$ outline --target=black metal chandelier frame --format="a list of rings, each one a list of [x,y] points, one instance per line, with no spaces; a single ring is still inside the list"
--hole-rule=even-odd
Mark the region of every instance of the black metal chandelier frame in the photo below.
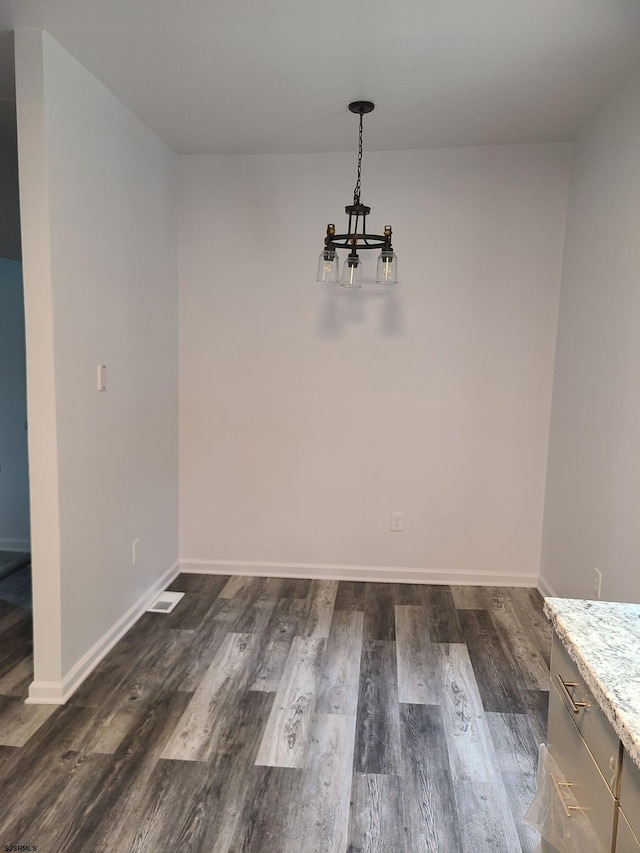
[[[373,111],[374,103],[367,101],[356,101],[349,104],[349,109],[352,113],[359,114],[359,133],[357,179],[354,191],[353,203],[344,207],[348,217],[348,233],[335,234],[335,225],[331,223],[327,226],[324,251],[328,253],[340,249],[350,249],[349,259],[357,259],[357,249],[379,249],[385,252],[392,253],[392,231],[391,226],[385,226],[384,235],[368,234],[366,230],[366,217],[370,212],[371,208],[361,202],[361,175],[363,144],[363,116]]]

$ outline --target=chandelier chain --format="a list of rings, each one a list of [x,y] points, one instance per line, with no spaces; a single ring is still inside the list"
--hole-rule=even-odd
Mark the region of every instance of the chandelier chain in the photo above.
[[[360,112],[359,127],[358,160],[357,173],[357,179],[354,191],[354,205],[360,205],[361,179],[361,171],[363,148],[363,111]]]

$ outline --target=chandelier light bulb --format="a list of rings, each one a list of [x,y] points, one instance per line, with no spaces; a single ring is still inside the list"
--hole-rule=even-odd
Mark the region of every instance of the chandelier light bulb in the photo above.
[[[357,289],[361,287],[361,281],[362,265],[361,260],[354,249],[343,264],[343,271],[341,283],[342,287],[353,289]]]
[[[382,250],[377,260],[376,283],[391,285],[397,284],[397,257],[393,251]]]
[[[318,265],[317,281],[325,283],[335,283],[339,282],[339,260],[336,250],[328,250],[324,249],[320,255]]]

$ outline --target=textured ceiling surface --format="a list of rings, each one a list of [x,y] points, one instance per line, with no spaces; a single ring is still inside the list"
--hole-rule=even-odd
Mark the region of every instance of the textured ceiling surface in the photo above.
[[[640,63],[640,1],[631,0],[401,0],[383,4],[380,0],[177,0],[0,0],[0,31],[24,28],[44,28],[176,151],[186,153],[321,152],[353,149],[355,138],[354,119],[345,108],[350,100],[367,98],[376,102],[376,112],[366,122],[367,149],[400,149],[538,141],[568,141],[603,102],[632,75]]]

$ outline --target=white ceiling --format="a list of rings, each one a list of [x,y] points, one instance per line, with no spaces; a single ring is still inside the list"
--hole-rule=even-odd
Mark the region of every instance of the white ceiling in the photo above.
[[[178,153],[317,152],[354,149],[357,121],[345,108],[350,100],[366,98],[376,102],[376,112],[365,121],[365,149],[399,149],[571,139],[592,113],[640,67],[640,0],[390,0],[215,0],[0,0],[0,29],[45,28]]]

